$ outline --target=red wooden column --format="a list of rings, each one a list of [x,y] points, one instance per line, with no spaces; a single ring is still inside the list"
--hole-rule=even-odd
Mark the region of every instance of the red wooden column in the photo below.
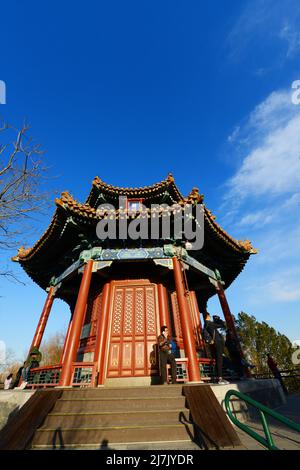
[[[236,341],[241,359],[244,359],[244,356],[240,343],[237,333],[232,315],[228,304],[226,296],[222,285],[221,282],[218,282],[217,292],[221,306],[227,326],[232,332]],[[248,368],[245,368],[246,373],[248,377],[251,377],[251,374]]]
[[[171,334],[168,303],[166,288],[161,284],[158,284],[158,292],[159,312],[160,326],[167,326],[170,333]]]
[[[190,291],[190,295],[189,298],[191,306],[193,321],[195,332],[195,336],[196,342],[198,347],[203,348],[202,335],[202,327],[200,319],[200,314],[196,296],[195,291]]]
[[[103,289],[101,313],[99,321],[97,326],[96,341],[96,345],[94,355],[94,361],[97,365],[97,385],[103,385],[105,378],[105,346],[109,347],[109,344],[107,342],[107,333],[108,327],[109,311],[111,303],[111,287],[110,283],[106,283]]]
[[[63,350],[61,356],[60,363],[62,364],[64,362],[66,351],[66,345],[67,345],[70,332],[71,325],[72,321],[72,319],[70,319],[70,320],[66,334],[64,343]]]
[[[179,308],[181,323],[182,332],[185,351],[188,359],[188,364],[189,378],[191,382],[197,382],[201,381],[200,372],[198,363],[197,358],[195,341],[193,333],[193,328],[191,315],[185,294],[185,290],[181,264],[177,258],[178,257],[173,257],[174,276],[176,289]]]
[[[43,336],[49,316],[53,302],[54,298],[54,288],[50,287],[44,306],[40,317],[38,325],[36,329],[34,337],[31,344],[29,352],[35,347],[35,348],[39,349]]]
[[[72,363],[76,361],[76,357],[83,324],[91,279],[92,277],[93,261],[89,260],[86,265],[84,271],[81,282],[76,304],[70,329],[70,331],[65,350],[65,356],[59,384],[61,386],[70,386],[72,379]]]

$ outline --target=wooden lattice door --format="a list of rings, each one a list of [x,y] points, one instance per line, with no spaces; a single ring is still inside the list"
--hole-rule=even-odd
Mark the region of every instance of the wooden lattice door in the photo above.
[[[149,282],[133,281],[129,281],[123,284],[116,281],[112,283],[113,295],[111,311],[111,318],[107,373],[107,378],[120,377],[128,377],[147,376],[151,375],[151,359],[157,339],[159,327],[157,291],[156,285]]]

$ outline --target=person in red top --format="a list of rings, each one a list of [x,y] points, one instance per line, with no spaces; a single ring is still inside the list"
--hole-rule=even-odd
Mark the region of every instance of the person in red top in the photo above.
[[[273,374],[275,378],[279,380],[280,383],[285,394],[287,394],[288,393],[283,381],[281,374],[278,368],[277,364],[272,357],[270,353],[268,353],[267,356],[267,363],[269,368]]]

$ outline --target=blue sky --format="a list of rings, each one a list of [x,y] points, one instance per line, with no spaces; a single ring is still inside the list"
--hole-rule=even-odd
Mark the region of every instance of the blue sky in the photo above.
[[[26,118],[32,125],[31,133],[46,151],[45,158],[51,177],[49,184],[54,198],[57,192],[67,190],[80,201],[84,201],[89,191],[93,177],[99,175],[104,181],[121,186],[145,185],[160,181],[171,171],[181,191],[186,194],[195,185],[205,194],[205,203],[217,217],[217,221],[236,239],[250,239],[259,252],[250,261],[241,275],[227,292],[233,314],[243,310],[271,324],[294,340],[300,338],[300,223],[300,107],[291,103],[291,83],[300,78],[300,3],[296,0],[214,1],[210,2],[188,1],[127,1],[47,2],[10,0],[1,7],[1,43],[0,80],[6,81],[7,103],[0,106],[0,115],[17,127]],[[31,341],[44,302],[45,294],[15,267],[26,286],[0,280],[0,338],[19,356],[25,353]],[[54,305],[45,336],[66,327],[69,316],[67,306],[57,301]],[[24,244],[31,245],[45,230],[54,209],[54,203],[47,216],[40,218],[34,235],[24,234]],[[219,312],[218,302],[211,300],[210,309]]]

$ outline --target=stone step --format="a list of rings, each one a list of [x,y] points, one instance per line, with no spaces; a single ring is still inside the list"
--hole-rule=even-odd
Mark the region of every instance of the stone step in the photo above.
[[[153,397],[178,396],[182,396],[182,385],[155,385],[157,386],[139,387],[123,387],[113,388],[103,387],[95,388],[77,389],[63,390],[63,398],[70,399],[81,398],[111,398],[126,397],[130,398]]]
[[[41,428],[36,431],[32,444],[32,448],[37,448],[37,446],[64,446],[66,447],[84,445],[100,448],[100,446],[105,444],[139,442],[158,442],[165,441],[188,440],[193,437],[193,426],[188,424],[180,424],[173,425],[160,424],[159,426],[148,426],[144,425],[138,426],[114,426],[100,427],[58,428]]]
[[[84,398],[80,399],[76,398],[70,400],[62,398],[57,401],[52,412],[85,412],[96,411],[100,412],[105,411],[123,411],[154,410],[161,411],[180,408],[184,408],[186,400],[184,396],[175,397],[173,396],[167,396],[162,399],[158,397],[136,398],[132,397],[128,398],[114,398],[92,399]]]
[[[189,412],[185,407],[172,410],[158,411],[154,410],[150,411],[146,410],[138,411],[116,412],[117,411],[95,412],[53,412],[49,414],[43,424],[42,429],[51,427],[52,428],[64,427],[68,428],[73,427],[84,427],[91,426],[95,427],[108,426],[128,426],[145,424],[146,425],[173,424],[178,424],[182,418],[185,422],[189,420]]]
[[[162,442],[182,442],[189,443],[193,437],[193,425],[189,423],[189,410],[185,407],[186,399],[182,394],[182,385],[167,385],[165,386],[119,387],[80,389],[64,389],[62,396],[48,415],[43,424],[35,433],[32,444],[32,449],[46,449],[55,447],[74,448],[91,448],[98,449],[114,443],[119,446],[138,445],[153,442],[158,445]]]
[[[125,443],[105,443],[95,445],[85,444],[69,444],[68,446],[64,446],[64,450],[126,450],[124,451],[133,450],[138,450],[136,451],[145,450],[152,451],[161,450],[165,450],[176,451],[180,450],[185,451],[197,451],[202,450],[200,446],[194,442],[189,439],[187,440],[183,440],[152,442],[151,441],[143,442],[144,441]],[[33,447],[32,450],[52,450],[55,448],[59,450],[60,446],[58,442],[54,447],[53,444],[45,445],[38,444]],[[243,450],[237,448],[236,450]]]

